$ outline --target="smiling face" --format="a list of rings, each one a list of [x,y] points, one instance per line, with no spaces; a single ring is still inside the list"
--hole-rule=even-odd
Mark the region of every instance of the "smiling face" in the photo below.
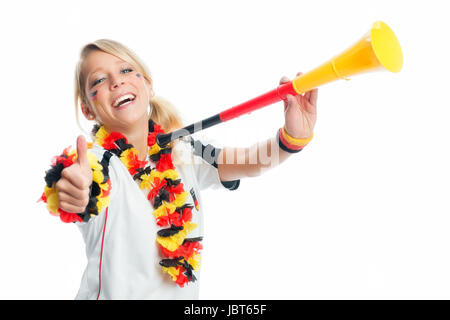
[[[81,105],[83,114],[89,119],[94,118],[103,124],[108,131],[126,131],[132,126],[138,123],[147,122],[148,118],[147,110],[149,103],[149,99],[154,95],[151,85],[133,65],[113,55],[97,50],[90,53],[83,62],[82,72],[85,77],[85,90],[89,106],[83,103]]]

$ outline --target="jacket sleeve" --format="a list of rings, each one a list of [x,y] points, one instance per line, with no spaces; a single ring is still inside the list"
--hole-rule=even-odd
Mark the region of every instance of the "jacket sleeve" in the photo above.
[[[187,139],[192,155],[194,172],[201,190],[209,188],[218,189],[236,190],[240,184],[240,179],[231,181],[221,181],[219,176],[218,167],[218,157],[222,148],[213,145],[204,139],[197,139],[190,136]]]

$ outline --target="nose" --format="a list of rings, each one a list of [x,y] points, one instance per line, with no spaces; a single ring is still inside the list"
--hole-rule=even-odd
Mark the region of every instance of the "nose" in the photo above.
[[[120,77],[115,77],[111,79],[111,89],[116,89],[123,85],[124,84],[124,80]]]

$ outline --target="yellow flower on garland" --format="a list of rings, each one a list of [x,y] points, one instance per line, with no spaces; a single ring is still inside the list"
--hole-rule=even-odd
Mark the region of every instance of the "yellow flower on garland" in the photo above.
[[[175,210],[177,206],[171,203],[165,203],[163,204],[153,211],[153,214],[155,218],[159,218],[159,217],[168,215],[173,213]],[[169,212],[166,211],[169,210]]]
[[[153,184],[153,180],[158,177],[161,181],[164,178],[168,178],[172,180],[176,180],[178,177],[178,172],[172,169],[170,169],[163,172],[155,171],[157,170],[152,170],[150,173],[150,180]]]
[[[56,190],[55,188],[48,188],[46,185],[44,191],[47,201],[47,207],[50,212],[51,213],[55,215],[59,215],[58,211],[59,205],[59,201]]]
[[[68,154],[69,157],[75,154],[77,157],[76,150],[74,149],[72,149]]]
[[[97,200],[97,204],[98,212],[101,212],[102,209],[108,206],[109,202],[109,196],[105,197],[101,196],[103,195],[103,193],[102,191],[100,195],[96,197],[98,201]]]
[[[197,227],[197,224],[190,222],[186,222],[184,225],[184,229],[173,235],[168,237],[164,237],[158,236],[157,238],[157,242],[163,246],[165,248],[170,251],[175,251],[183,242],[186,237],[186,235]]]
[[[98,161],[97,157],[91,152],[87,152],[88,161],[91,168],[91,169],[96,170],[102,170],[103,168],[101,164]]]
[[[176,199],[171,203],[173,204],[177,207],[181,207],[186,201],[189,195],[189,193],[185,191],[186,192],[179,193],[181,194],[176,195]]]
[[[200,267],[200,265],[201,255],[197,253],[194,252],[191,257],[186,261],[193,267],[194,271],[198,271]]]
[[[176,281],[178,276],[180,272],[179,268],[175,267],[162,267],[163,272],[167,273],[171,276],[173,281]]]
[[[93,181],[98,182],[96,183],[101,184],[103,182],[104,178],[103,172],[100,170],[94,170],[92,173],[93,177]]]
[[[48,198],[50,194],[54,193],[55,191],[55,189],[54,188],[50,188],[46,185],[45,184],[44,190],[44,194],[46,198]]]
[[[150,189],[151,187],[150,176],[148,174],[144,174],[139,178],[141,179],[140,188],[143,189]]]
[[[109,135],[108,133],[103,126],[101,127],[100,127],[95,136],[96,138],[96,143],[100,144],[98,145],[103,145],[105,138]]]
[[[149,147],[149,152],[148,150],[149,155],[152,155],[157,153],[161,150],[160,146],[156,143],[150,148]]]
[[[133,156],[136,152],[136,151],[133,147],[122,152],[120,156],[121,161],[124,163],[127,169],[130,169],[131,165],[130,166],[130,161]]]
[[[107,182],[99,184],[99,186],[101,189],[101,190],[105,191],[109,191],[111,187],[109,183],[108,184],[109,179]],[[102,193],[103,195],[103,192]]]

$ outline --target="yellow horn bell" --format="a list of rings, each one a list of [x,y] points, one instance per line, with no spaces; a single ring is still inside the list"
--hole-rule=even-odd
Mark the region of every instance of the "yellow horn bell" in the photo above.
[[[294,90],[299,94],[309,91],[323,84],[340,79],[346,79],[350,76],[362,73],[379,70],[387,70],[391,72],[399,72],[403,64],[403,54],[398,40],[393,31],[384,22],[378,21],[373,24],[372,28],[368,33],[352,46],[334,58],[318,67],[294,79],[292,82]]]

